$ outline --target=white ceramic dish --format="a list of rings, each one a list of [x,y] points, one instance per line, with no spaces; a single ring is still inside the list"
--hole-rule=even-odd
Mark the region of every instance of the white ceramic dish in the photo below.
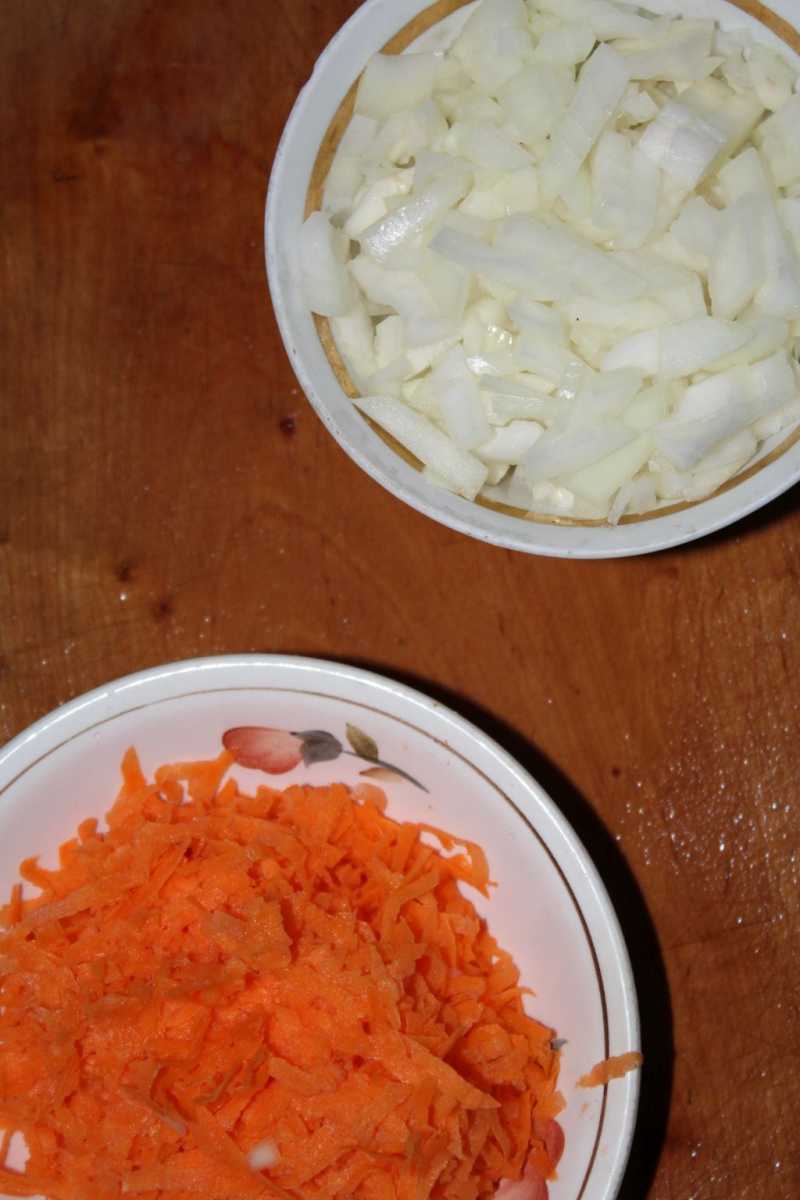
[[[572,558],[610,558],[647,553],[679,545],[729,525],[771,501],[800,479],[800,440],[738,482],[703,502],[642,519],[626,520],[618,526],[567,524],[528,520],[463,500],[431,484],[394,452],[365,421],[341,387],[321,344],[315,324],[292,281],[291,250],[304,217],[306,197],[320,145],[340,103],[370,57],[428,6],[426,0],[367,0],[334,38],[317,61],[312,77],[298,98],[288,122],[272,169],[265,218],[265,245],[270,292],[283,340],[300,385],[330,432],[355,462],[398,498],[441,523],[486,542],[531,553]],[[764,41],[779,42],[775,34],[747,13],[724,0],[646,0],[649,10],[715,17],[725,28],[746,27]],[[468,5],[437,25],[412,44],[415,49],[439,49],[450,43],[471,9]],[[798,23],[797,0],[775,0],[771,8],[790,24]],[[767,460],[788,438],[786,430],[761,445],[757,461]]]
[[[388,679],[347,666],[303,658],[256,655],[201,659],[169,665],[124,678],[71,702],[37,722],[0,751],[0,895],[7,896],[21,859],[38,853],[46,866],[83,817],[104,815],[118,787],[120,758],[128,745],[135,744],[146,772],[166,761],[215,755],[225,729],[242,724],[329,731],[344,741],[346,722],[359,726],[376,740],[383,758],[415,775],[429,791],[404,782],[385,783],[393,816],[426,820],[480,842],[486,850],[497,887],[487,908],[492,930],[514,954],[525,981],[537,990],[530,1009],[566,1037],[560,1085],[568,1103],[561,1119],[567,1146],[550,1200],[614,1200],[625,1168],[635,1122],[639,1083],[636,1071],[606,1088],[575,1091],[576,1079],[600,1059],[639,1047],[638,1011],[629,960],[617,920],[601,880],[576,835],[538,784],[492,740],[439,703]],[[278,787],[303,777],[314,783],[356,779],[367,764],[349,756],[273,778]],[[262,773],[238,769],[237,776],[251,785],[264,780]],[[488,903],[473,897],[484,912]]]

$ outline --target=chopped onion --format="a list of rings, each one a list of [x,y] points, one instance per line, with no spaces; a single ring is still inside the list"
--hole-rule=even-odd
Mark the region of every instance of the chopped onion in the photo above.
[[[320,211],[311,214],[301,228],[298,245],[298,264],[301,288],[307,304],[311,311],[324,316],[337,317],[343,316],[351,310],[357,299],[357,294],[346,267],[337,253],[334,230],[327,217]]]
[[[539,145],[549,135],[569,103],[575,91],[574,72],[568,68],[540,62],[533,66],[524,67],[510,79],[498,92],[498,99],[507,120],[518,138],[530,147]]]
[[[358,299],[348,314],[331,318],[331,329],[335,342],[354,383],[361,391],[365,386],[366,381],[377,369],[375,354],[375,333],[365,305]]]
[[[742,395],[730,400],[728,404],[705,417],[685,422],[671,421],[665,422],[654,431],[655,444],[673,465],[684,471],[695,468],[713,448],[725,439],[739,432],[753,421],[753,407],[748,396]]]
[[[353,240],[359,240],[364,231],[387,215],[394,198],[408,194],[412,186],[409,171],[398,171],[374,181],[361,188],[354,198],[353,205],[344,226],[346,234]]]
[[[800,419],[800,370],[793,354],[800,331],[800,89],[795,68],[774,47],[752,42],[746,31],[721,31],[712,20],[661,17],[613,0],[483,0],[473,6],[449,50],[372,57],[358,85],[354,115],[337,148],[325,185],[322,209],[302,226],[296,253],[298,290],[312,310],[327,317],[342,361],[363,398],[355,403],[420,462],[432,487],[558,517],[622,518],[670,501],[700,499],[740,470],[764,441]]]
[[[654,121],[648,124],[638,143],[640,151],[686,189],[695,188],[727,142],[727,134],[718,125],[698,115],[680,101],[674,100],[665,104]]]
[[[675,379],[689,376],[702,369],[708,369],[719,359],[734,352],[746,343],[750,336],[748,328],[739,328],[734,322],[726,322],[700,316],[681,323],[663,327],[661,331],[660,364],[659,374],[666,379]]]
[[[457,123],[452,126],[445,142],[446,147],[455,155],[460,155],[480,167],[492,171],[508,172],[527,167],[531,164],[531,156],[512,138],[487,121],[472,121],[468,123]]]
[[[635,433],[622,424],[609,422],[606,426],[574,429],[564,433],[546,432],[520,460],[519,470],[529,482],[535,483],[561,477],[597,462],[634,440]]]
[[[361,78],[356,99],[356,112],[380,121],[385,120],[393,114],[403,112],[413,108],[432,96],[438,72],[438,57],[432,53],[391,55],[376,54],[370,59]]]
[[[364,176],[363,158],[369,149],[379,125],[374,119],[356,113],[343,134],[326,178],[323,197],[323,211],[335,219],[349,212],[355,195],[362,184]]]
[[[514,420],[502,427],[494,429],[488,440],[478,446],[476,450],[477,456],[487,463],[503,463],[507,465],[516,465],[522,457],[538,440],[544,431],[542,426],[531,420]]]
[[[394,209],[384,217],[366,229],[360,236],[361,249],[377,260],[389,265],[393,262],[401,265],[403,257],[410,245],[464,197],[470,185],[470,178],[462,172],[456,171],[446,177],[440,177],[434,180],[407,202]]]
[[[655,40],[648,38],[643,39],[639,48],[623,48],[624,59],[631,78],[638,80],[687,81],[702,79],[717,65],[711,57],[711,50],[714,26],[712,21],[682,19],[661,25],[661,33]]]
[[[659,373],[661,358],[661,341],[659,329],[643,330],[631,335],[615,345],[603,358],[603,370],[608,371],[629,367],[641,370],[645,376],[652,377]]]
[[[515,74],[532,52],[532,44],[528,26],[528,14],[523,0],[483,0],[472,12],[460,37],[453,47],[453,53],[479,87],[488,93],[493,93]]]
[[[710,260],[708,278],[712,312],[718,317],[731,319],[737,317],[751,301],[765,280],[765,257],[760,234],[762,218],[761,206],[756,198],[743,196],[723,212]]]
[[[780,188],[797,182],[800,177],[800,95],[793,95],[771,116],[760,127],[757,134],[758,144],[767,162],[775,184]]]
[[[542,187],[544,199],[552,202],[567,189],[599,136],[611,119],[630,81],[630,75],[624,61],[616,51],[603,42],[594,52],[581,71],[576,92],[569,106],[553,131],[549,151],[542,168]]]
[[[564,486],[598,508],[607,509],[613,497],[624,484],[638,474],[647,461],[652,448],[652,440],[649,435],[643,434],[612,452],[597,462],[571,474],[563,479]]]
[[[757,42],[750,47],[747,65],[752,85],[760,101],[765,108],[773,112],[781,109],[791,100],[794,81],[794,77],[790,67],[774,50]]]
[[[621,518],[627,514],[644,513],[656,507],[657,497],[655,483],[649,475],[640,475],[622,485],[617,492],[608,512],[608,521],[610,525],[617,525]]]
[[[479,459],[460,448],[428,419],[407,407],[402,401],[389,397],[360,397],[355,401],[359,408],[423,463],[436,471],[452,490],[468,499],[474,499],[487,477],[487,468]]]
[[[583,62],[589,55],[594,47],[596,39],[594,31],[588,25],[575,23],[570,25],[563,25],[542,34],[532,56],[533,62],[571,66]]]
[[[389,306],[401,315],[410,318],[423,314],[433,317],[439,315],[430,291],[416,273],[410,270],[388,269],[375,262],[365,255],[361,255],[350,263],[350,269],[356,281],[368,299],[376,303]]]

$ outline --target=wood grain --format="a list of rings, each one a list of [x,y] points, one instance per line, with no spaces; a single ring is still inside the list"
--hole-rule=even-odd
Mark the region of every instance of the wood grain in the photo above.
[[[661,1200],[789,1200],[800,1195],[800,822],[800,587],[800,522],[796,491],[731,532],[682,551],[630,562],[583,564],[528,558],[468,541],[398,504],[346,459],[308,408],[286,363],[266,296],[261,235],[266,176],[283,122],[320,49],[356,6],[353,0],[284,0],[270,5],[241,0],[5,0],[0,55],[0,117],[3,149],[0,356],[0,736],[7,738],[60,702],[120,674],[170,659],[227,651],[297,651],[366,663],[427,688],[482,724],[536,773],[575,824],[605,875],[630,942],[641,996],[645,1054],[641,1126],[623,1198]]]

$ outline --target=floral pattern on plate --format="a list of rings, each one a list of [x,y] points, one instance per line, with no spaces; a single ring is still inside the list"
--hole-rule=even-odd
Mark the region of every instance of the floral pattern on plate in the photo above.
[[[240,726],[229,729],[223,735],[223,744],[238,765],[272,774],[284,774],[302,763],[306,766],[335,760],[344,755],[361,759],[372,764],[359,772],[363,776],[384,782],[408,781],[426,793],[427,788],[405,770],[380,758],[379,747],[372,737],[355,725],[347,723],[345,735],[350,750],[332,733],[322,730],[290,731],[262,726]]]

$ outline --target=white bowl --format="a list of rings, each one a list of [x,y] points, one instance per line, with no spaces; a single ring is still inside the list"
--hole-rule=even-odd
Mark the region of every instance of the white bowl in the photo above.
[[[273,164],[265,217],[265,247],[270,291],[282,338],[299,383],[331,434],[357,464],[398,498],[445,525],[489,543],[531,553],[571,558],[606,558],[648,553],[687,542],[726,526],[766,504],[800,479],[800,439],[776,453],[792,437],[786,429],[761,445],[756,461],[743,471],[740,479],[701,503],[668,507],[661,513],[625,520],[618,526],[561,523],[545,518],[531,520],[473,503],[439,489],[395,453],[367,423],[342,388],[324,350],[316,326],[293,282],[291,253],[305,214],[306,197],[319,150],[333,117],[367,60],[428,6],[427,0],[367,0],[326,47],[292,110]],[[774,33],[740,8],[721,0],[647,0],[645,7],[662,12],[680,12],[717,19],[724,28],[745,27],[762,40],[783,45]],[[460,8],[413,43],[415,49],[440,49],[451,42],[471,8]],[[796,0],[775,0],[771,8],[790,24],[797,21]]]
[[[639,1086],[638,1071],[604,1088],[575,1091],[576,1079],[600,1059],[639,1047],[638,1013],[630,965],[618,922],[599,876],[578,838],[542,788],[490,738],[437,702],[393,681],[359,669],[311,659],[263,655],[194,659],[126,677],[79,698],[43,718],[0,751],[0,895],[7,896],[21,859],[38,853],[45,865],[54,864],[57,848],[86,816],[103,817],[118,787],[120,758],[128,745],[136,746],[146,772],[164,762],[216,755],[226,728],[249,723],[289,729],[323,729],[344,741],[348,721],[376,739],[382,758],[412,773],[428,790],[403,782],[385,783],[391,814],[401,819],[426,820],[483,844],[497,885],[489,902],[473,895],[501,943],[513,953],[525,981],[536,990],[530,1009],[565,1038],[560,1086],[568,1103],[561,1119],[567,1144],[550,1200],[611,1200],[617,1194],[633,1135]],[[278,786],[303,778],[315,783],[358,780],[365,763],[349,756],[270,778]],[[265,781],[262,773],[237,769],[236,775],[249,785]]]

